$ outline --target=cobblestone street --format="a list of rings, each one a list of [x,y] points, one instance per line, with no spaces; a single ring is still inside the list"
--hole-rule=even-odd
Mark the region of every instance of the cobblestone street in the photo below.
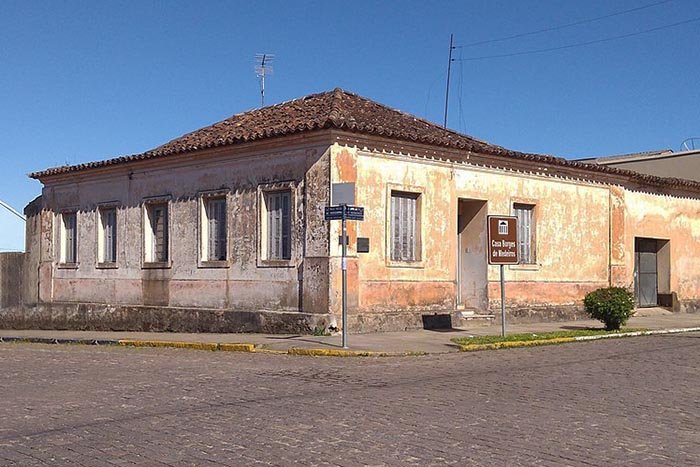
[[[0,344],[0,415],[0,465],[70,464],[75,465],[291,465],[513,465],[694,465],[700,457],[700,337],[699,333],[601,341],[540,348],[402,358],[322,358],[168,349],[148,349],[32,344]]]

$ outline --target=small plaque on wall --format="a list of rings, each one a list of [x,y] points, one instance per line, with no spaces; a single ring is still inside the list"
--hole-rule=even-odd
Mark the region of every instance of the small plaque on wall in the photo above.
[[[357,253],[368,253],[370,250],[370,243],[369,238],[365,237],[358,237],[357,240],[357,247],[356,249]]]

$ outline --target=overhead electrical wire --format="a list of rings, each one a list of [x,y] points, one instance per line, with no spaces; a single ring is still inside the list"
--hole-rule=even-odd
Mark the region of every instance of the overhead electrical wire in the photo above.
[[[500,54],[488,55],[455,59],[455,61],[472,61],[489,59],[502,58],[542,53],[580,47],[622,39],[657,31],[671,28],[686,24],[700,21],[700,17],[696,17],[691,19],[644,30],[631,33],[614,36],[600,39],[547,48]]]
[[[662,4],[669,3],[674,0],[664,0],[661,1],[618,12],[565,24],[546,28],[503,37],[473,42],[459,46],[463,48],[486,44],[506,41],[514,39],[563,29],[589,23],[634,12],[645,9],[657,6]]]

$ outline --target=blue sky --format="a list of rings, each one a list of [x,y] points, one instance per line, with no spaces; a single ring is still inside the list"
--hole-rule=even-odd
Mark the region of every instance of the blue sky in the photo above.
[[[58,165],[71,164],[146,151],[180,135],[259,105],[259,90],[254,71],[254,55],[259,52],[275,53],[274,74],[267,82],[267,103],[275,103],[338,86],[435,122],[442,122],[449,33],[455,33],[455,59],[517,53],[624,35],[700,18],[700,1],[623,0],[413,1],[400,2],[348,1],[200,1],[5,1],[0,2],[0,159],[4,171],[0,199],[20,209],[40,193],[41,185],[27,178],[26,173]],[[700,22],[696,21],[628,38],[557,51],[484,60],[458,60],[453,63],[449,127],[509,148],[570,158],[679,147],[684,138],[700,135],[700,47]],[[648,8],[550,32],[468,47],[472,43],[563,25],[658,3]],[[23,248],[23,231],[10,216],[0,216],[0,248]]]

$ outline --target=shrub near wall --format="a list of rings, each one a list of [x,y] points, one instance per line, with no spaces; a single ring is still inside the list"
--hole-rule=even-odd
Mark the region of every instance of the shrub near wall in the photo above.
[[[626,323],[633,313],[634,309],[634,297],[632,293],[625,288],[619,287],[609,287],[607,288],[601,288],[587,294],[584,300],[584,305],[587,313],[593,318],[603,322],[605,325],[606,330],[619,330],[621,326]]]

